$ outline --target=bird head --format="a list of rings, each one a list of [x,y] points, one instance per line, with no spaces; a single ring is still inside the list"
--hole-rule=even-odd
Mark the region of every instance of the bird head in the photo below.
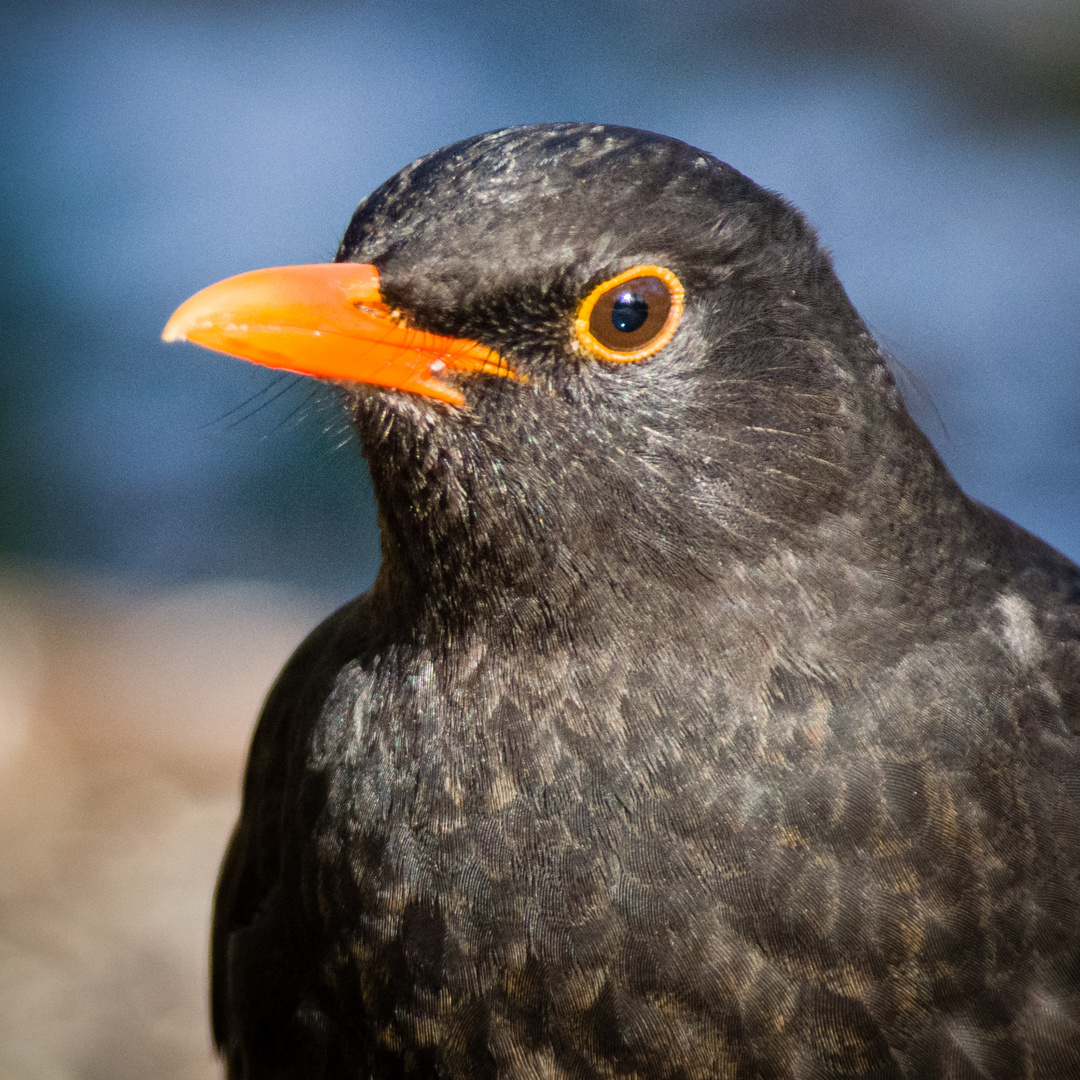
[[[811,546],[877,491],[892,429],[910,424],[877,348],[845,294],[814,232],[795,208],[715,158],[676,140],[621,127],[557,123],[504,130],[455,143],[404,168],[359,205],[333,264],[258,271],[211,286],[178,308],[165,329],[166,340],[187,339],[248,359],[329,379],[340,388],[369,462],[383,533],[384,566],[459,607],[539,596],[562,603],[592,583],[617,594],[659,585],[689,595],[736,562],[743,567]]]

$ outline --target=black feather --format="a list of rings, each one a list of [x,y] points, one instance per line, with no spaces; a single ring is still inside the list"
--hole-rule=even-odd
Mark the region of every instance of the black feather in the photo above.
[[[367,386],[344,391],[376,487],[384,565],[372,591],[336,614],[301,647],[272,691],[253,743],[241,818],[221,875],[214,926],[214,1029],[232,1077],[871,1078],[1076,1078],[1080,1066],[1080,569],[1025,532],[962,494],[907,413],[883,359],[800,213],[711,156],[670,139],[620,128],[559,124],[497,132],[450,146],[406,168],[360,205],[338,257],[378,265],[385,299],[420,328],[476,339],[504,354],[526,378],[460,377],[466,409]],[[671,345],[641,364],[605,364],[576,352],[570,327],[577,305],[595,284],[639,262],[668,266],[686,286],[686,314]]]

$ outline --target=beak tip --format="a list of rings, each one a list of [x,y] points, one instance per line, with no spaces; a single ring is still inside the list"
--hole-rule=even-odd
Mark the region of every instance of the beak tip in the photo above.
[[[178,308],[168,320],[163,329],[161,335],[162,341],[169,343],[187,340],[187,333],[189,320],[178,318],[180,312]]]

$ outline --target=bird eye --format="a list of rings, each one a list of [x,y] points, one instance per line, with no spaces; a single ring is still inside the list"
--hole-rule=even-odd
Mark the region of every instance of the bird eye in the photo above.
[[[649,303],[645,296],[640,293],[628,291],[615,296],[611,313],[611,322],[616,330],[622,333],[631,333],[640,329],[648,320],[650,309]],[[654,303],[654,309],[658,306]]]
[[[685,293],[677,277],[668,269],[657,266],[634,266],[597,286],[582,303],[575,321],[575,332],[578,342],[597,358],[622,362],[638,361],[652,355],[669,342],[680,320]]]

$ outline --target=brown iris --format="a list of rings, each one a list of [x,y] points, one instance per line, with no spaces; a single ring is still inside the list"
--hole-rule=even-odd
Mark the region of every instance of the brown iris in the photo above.
[[[640,265],[630,268],[597,286],[582,303],[575,321],[575,332],[579,343],[598,358],[623,362],[637,361],[652,355],[667,344],[677,328],[683,307],[684,293],[681,284],[671,271],[660,266]]]

